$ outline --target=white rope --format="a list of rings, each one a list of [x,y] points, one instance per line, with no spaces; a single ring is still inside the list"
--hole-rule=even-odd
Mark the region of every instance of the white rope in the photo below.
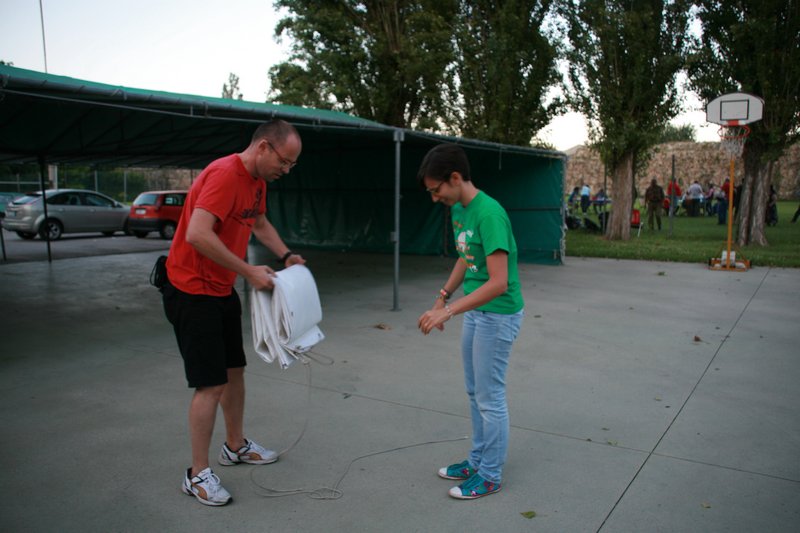
[[[316,489],[307,489],[303,488],[293,489],[274,489],[264,486],[254,479],[254,474],[257,469],[251,469],[250,476],[251,481],[255,487],[254,492],[259,496],[271,498],[298,495],[304,494],[313,499],[324,500],[335,500],[343,497],[343,491],[339,487],[349,472],[352,465],[361,460],[379,455],[391,453],[416,447],[444,443],[455,442],[468,439],[468,435],[462,437],[424,442],[401,446],[385,450],[370,453],[357,457],[349,462],[343,473],[332,487],[320,487]]]

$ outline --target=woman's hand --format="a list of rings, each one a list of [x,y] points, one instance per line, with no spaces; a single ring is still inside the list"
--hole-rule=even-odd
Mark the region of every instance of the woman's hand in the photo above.
[[[426,336],[434,328],[444,331],[444,323],[451,318],[452,314],[443,304],[439,305],[437,299],[437,304],[435,304],[434,308],[424,313],[421,316],[418,321],[418,327]]]

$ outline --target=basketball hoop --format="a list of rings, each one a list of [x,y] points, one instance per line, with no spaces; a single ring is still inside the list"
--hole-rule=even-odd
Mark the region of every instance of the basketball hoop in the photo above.
[[[751,129],[746,125],[721,125],[718,131],[720,138],[720,149],[724,150],[733,158],[741,157],[747,137],[749,136]]]
[[[750,133],[750,128],[746,125],[761,120],[763,115],[764,101],[760,97],[746,93],[731,93],[717,97],[706,105],[706,120],[719,125],[720,147],[730,155],[730,173],[727,194],[727,245],[720,258],[713,258],[709,260],[709,268],[717,270],[746,270],[750,268],[750,262],[745,259],[736,260],[736,252],[732,250],[733,246],[732,232],[733,214],[733,204],[735,173],[735,159],[742,155],[745,143]]]

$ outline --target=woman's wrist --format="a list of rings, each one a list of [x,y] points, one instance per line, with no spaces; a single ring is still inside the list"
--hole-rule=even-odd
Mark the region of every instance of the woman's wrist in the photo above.
[[[449,300],[452,295],[452,293],[443,287],[436,296],[436,299],[441,301],[445,303]]]

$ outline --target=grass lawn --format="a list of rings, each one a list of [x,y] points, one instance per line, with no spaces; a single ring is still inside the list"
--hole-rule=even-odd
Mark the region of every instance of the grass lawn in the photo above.
[[[662,215],[662,231],[650,231],[647,227],[646,214],[642,208],[642,220],[644,224],[640,236],[636,237],[636,230],[632,228],[630,241],[608,241],[598,234],[588,232],[584,229],[568,230],[566,236],[566,256],[600,257],[611,258],[708,263],[709,258],[720,257],[722,250],[726,248],[727,225],[718,225],[716,216],[690,218],[681,213],[670,221],[668,217]],[[735,243],[737,227],[733,228],[734,251],[738,249],[737,256],[750,260],[752,266],[800,267],[800,220],[795,223],[789,222],[798,207],[798,201],[780,201],[778,205],[778,225],[766,228],[767,247],[751,246],[736,248]],[[597,217],[592,214],[590,218],[597,222]]]

